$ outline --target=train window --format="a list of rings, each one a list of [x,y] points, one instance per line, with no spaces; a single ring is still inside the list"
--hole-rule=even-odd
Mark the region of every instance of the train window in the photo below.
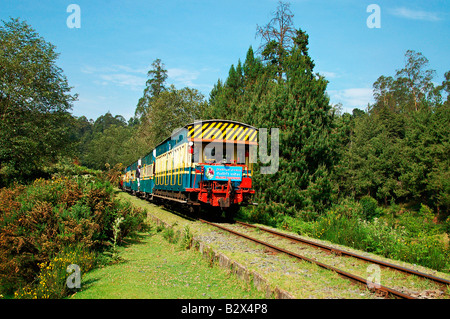
[[[195,145],[193,150],[193,154],[192,158],[194,163],[199,163],[199,160],[200,150],[198,146],[199,145]]]
[[[215,146],[207,145],[204,149],[204,162],[207,163],[212,163],[216,162],[215,156],[216,154]]]
[[[243,150],[238,150],[237,153],[237,163],[240,164],[246,163],[245,162],[245,151]]]
[[[216,143],[212,144],[206,144],[204,148],[204,154],[203,152],[204,161],[207,163],[224,163],[226,162],[226,158],[224,152],[224,148],[223,144],[219,143]]]
[[[249,165],[249,148],[245,144],[223,143],[196,143],[189,146],[189,154],[192,146],[192,153],[191,159],[193,163],[202,163],[200,162],[209,163],[244,164]]]

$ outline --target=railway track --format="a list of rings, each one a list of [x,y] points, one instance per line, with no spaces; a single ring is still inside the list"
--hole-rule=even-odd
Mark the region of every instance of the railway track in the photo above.
[[[376,293],[385,297],[391,297],[405,299],[416,299],[417,297],[377,283],[369,282],[367,278],[364,278],[355,274],[338,268],[327,263],[322,262],[318,260],[281,247],[262,240],[257,238],[259,236],[250,236],[246,234],[215,223],[200,219],[201,222],[208,224],[233,234],[247,239],[257,243],[275,251],[286,254],[297,259],[303,260],[317,265],[321,267],[335,272],[341,276],[351,280],[352,281],[367,286],[371,291],[375,291]],[[411,269],[403,267],[390,263],[378,260],[372,258],[318,243],[272,230],[267,228],[253,225],[237,221],[236,224],[249,229],[251,228],[257,230],[286,239],[297,244],[306,245],[340,256],[345,256],[390,269],[403,273],[409,276],[417,276],[444,286],[450,285],[450,281],[446,279],[438,277]]]

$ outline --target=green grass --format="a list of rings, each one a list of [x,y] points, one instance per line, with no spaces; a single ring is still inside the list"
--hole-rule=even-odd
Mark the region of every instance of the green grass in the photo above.
[[[113,299],[174,299],[178,298],[189,299],[195,299],[210,298],[214,299],[227,298],[237,298],[241,299],[254,298],[264,298],[264,294],[248,284],[240,281],[226,270],[215,265],[211,266],[203,259],[198,251],[192,249],[188,250],[183,249],[177,244],[171,244],[164,238],[162,232],[157,232],[154,226],[150,234],[145,234],[140,241],[119,249],[121,262],[103,267],[82,275],[81,290],[70,298],[85,299],[100,299],[104,298]]]

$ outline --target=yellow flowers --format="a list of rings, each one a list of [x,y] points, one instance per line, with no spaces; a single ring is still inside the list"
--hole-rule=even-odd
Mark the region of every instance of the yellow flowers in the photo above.
[[[37,263],[40,270],[34,284],[23,288],[16,292],[14,296],[15,298],[28,299],[38,299],[61,298],[67,293],[68,289],[66,285],[66,281],[68,274],[66,270],[70,264],[77,264],[82,272],[86,272],[93,268],[95,259],[94,253],[79,247],[73,247],[73,250],[64,250],[47,262]]]

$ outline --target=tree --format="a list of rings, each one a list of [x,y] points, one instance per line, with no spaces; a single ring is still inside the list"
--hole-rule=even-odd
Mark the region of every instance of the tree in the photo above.
[[[277,11],[273,13],[273,17],[268,24],[263,27],[257,26],[257,36],[261,37],[262,43],[259,49],[264,59],[277,68],[278,77],[280,80],[282,76],[281,65],[283,60],[288,51],[292,49],[294,45],[294,39],[296,36],[296,30],[293,24],[293,15],[290,9],[290,4],[279,1]]]
[[[450,104],[450,71],[447,71],[444,76],[445,78],[441,85],[436,88],[436,94],[437,96],[438,94],[440,102],[442,99],[442,94],[445,94],[446,96],[446,102],[445,100],[444,104]]]
[[[258,127],[278,127],[280,131],[280,161],[278,173],[268,176],[263,176],[260,186],[263,190],[261,202],[274,204],[267,204],[269,210],[277,209],[284,213],[295,215],[302,210],[317,213],[323,212],[331,201],[331,186],[328,178],[333,162],[334,148],[331,136],[333,125],[333,117],[328,97],[326,93],[327,82],[323,77],[314,75],[313,64],[307,49],[307,36],[299,29],[296,37],[293,41],[294,45],[281,64],[286,79],[272,85],[269,90],[257,113],[258,119]]]
[[[113,116],[109,111],[104,115],[100,115],[97,119],[93,124],[92,130],[93,134],[98,133],[102,133],[109,127],[113,125],[120,126],[125,126],[128,124],[123,116],[119,115]]]
[[[71,143],[73,146],[73,157],[78,158],[76,159],[81,160],[85,155],[87,151],[87,146],[92,139],[93,124],[93,120],[89,120],[84,116],[78,117],[80,118],[74,117],[72,118],[72,122],[70,127],[71,131],[70,138]]]
[[[414,104],[414,110],[417,111],[421,102],[429,97],[428,96],[433,90],[434,86],[431,81],[435,73],[435,70],[426,70],[423,68],[427,67],[429,61],[420,52],[418,53],[412,50],[407,50],[405,55],[406,63],[404,68],[397,71],[396,75],[397,77],[397,81],[406,87],[412,97]]]
[[[241,121],[251,123],[252,111],[250,106],[256,94],[255,91],[260,84],[269,79],[263,79],[264,67],[259,58],[255,57],[251,45],[247,52],[246,59],[243,64],[238,60],[237,66],[231,65],[227,79],[223,81],[219,79],[211,91],[208,104],[202,114],[205,119],[212,119],[217,118]]]
[[[261,204],[255,210],[256,215],[270,218],[280,214],[298,216],[304,213],[305,218],[312,218],[318,213],[322,212],[331,202],[331,193],[330,172],[335,154],[333,132],[333,113],[326,93],[327,81],[314,73],[314,64],[308,52],[308,35],[300,29],[293,29],[292,15],[288,9],[288,5],[280,4],[274,18],[265,28],[257,28],[265,41],[262,56],[255,58],[252,48],[247,51],[246,59],[243,65],[239,62],[231,67],[228,77],[225,81],[219,81],[212,92],[206,114],[212,118],[223,115],[225,118],[244,122],[259,128],[279,128],[279,170],[273,174],[260,174],[258,163],[252,173],[257,196],[254,200]]]
[[[160,59],[156,59],[152,64],[153,69],[149,70],[147,74],[149,78],[146,83],[146,86],[144,90],[143,96],[139,99],[135,113],[136,118],[140,118],[148,112],[151,105],[152,100],[158,97],[158,95],[166,90],[165,83],[168,76],[164,65]]]
[[[245,61],[243,65],[243,74],[246,88],[247,87],[254,85],[260,74],[263,68],[261,63],[259,59],[254,56],[254,52],[252,47],[250,46],[247,52]]]
[[[397,71],[395,77],[387,76],[380,76],[373,85],[374,91],[375,104],[371,106],[371,112],[378,112],[380,109],[387,108],[394,112],[410,113],[414,111],[418,111],[421,108],[429,108],[434,102],[434,100],[438,99],[435,86],[432,82],[435,71],[430,69],[426,69],[428,65],[428,59],[419,52],[408,50],[405,54],[405,67]]]
[[[448,126],[450,126],[450,108],[448,94],[450,72],[445,73],[445,79],[441,85],[435,87],[432,81],[435,71],[428,69],[428,60],[420,53],[408,50],[405,55],[406,61],[405,66],[396,72],[395,76],[380,76],[374,84],[375,103],[369,107],[368,113],[355,112],[348,125],[341,126],[350,130],[348,139],[342,138],[342,155],[335,171],[335,176],[339,182],[339,190],[342,195],[348,195],[357,198],[368,194],[387,206],[391,202],[415,205],[422,203],[434,209],[443,220],[449,214],[450,192],[449,174],[450,160],[450,143]]]
[[[67,80],[62,71],[55,63],[58,55],[55,51],[55,46],[41,38],[30,25],[18,19],[11,19],[0,27],[0,165],[0,177],[4,184],[14,180],[24,180],[38,175],[42,166],[47,162],[55,160],[57,156],[66,150],[70,133],[68,124],[71,118],[69,111],[77,95],[71,95]]]
[[[290,9],[290,4],[279,1],[278,4],[277,11],[273,13],[273,18],[263,27],[257,26],[257,36],[260,36],[262,38],[263,42],[260,47],[260,50],[264,51],[268,44],[273,41],[277,43],[277,46],[280,51],[277,52],[281,54],[281,50],[288,51],[294,46],[293,39],[296,35],[295,28],[293,24],[293,15]]]
[[[96,169],[105,169],[105,164],[109,164],[111,167],[119,163],[127,165],[133,161],[138,157],[141,150],[137,148],[135,143],[131,143],[132,140],[137,131],[136,128],[120,125],[112,124],[106,128],[103,132],[97,132],[89,143],[86,150],[83,163],[89,167]]]
[[[149,150],[154,147],[172,134],[173,130],[181,127],[195,120],[201,119],[202,110],[205,106],[204,96],[196,89],[189,88],[177,89],[172,85],[152,100],[151,107],[152,111],[146,114],[137,133],[139,138],[145,140],[145,144]]]
[[[373,91],[374,98],[379,108],[387,108],[391,107],[393,110],[396,106],[396,105],[393,99],[393,91],[392,93],[394,80],[391,76],[388,77],[384,76],[380,76],[373,85],[374,90]]]

